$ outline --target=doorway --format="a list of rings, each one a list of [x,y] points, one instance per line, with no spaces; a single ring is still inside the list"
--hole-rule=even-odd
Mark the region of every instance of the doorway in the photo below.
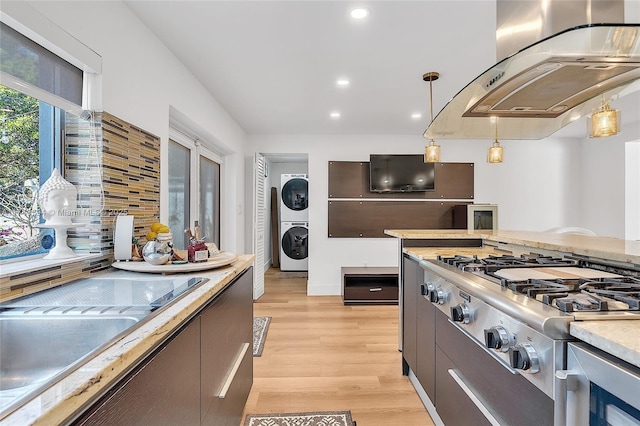
[[[280,212],[282,175],[307,175],[309,180],[314,179],[308,176],[308,154],[293,154],[259,153],[256,157],[254,174],[256,181],[254,185],[254,206],[255,206],[253,239],[254,253],[261,252],[262,265],[261,269],[256,260],[256,274],[263,275],[271,266],[280,268],[281,224]],[[256,171],[259,165],[258,157],[264,159],[261,171]],[[311,195],[304,203],[313,205],[314,201]],[[276,195],[273,201],[271,194],[272,188],[276,188]],[[258,298],[262,293],[258,294],[254,293],[254,298]],[[307,217],[306,222],[313,224]],[[277,203],[274,209],[272,203]]]

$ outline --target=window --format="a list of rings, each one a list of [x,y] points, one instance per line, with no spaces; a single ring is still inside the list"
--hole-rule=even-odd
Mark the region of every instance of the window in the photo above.
[[[42,220],[37,200],[39,187],[49,178],[54,167],[64,170],[62,160],[64,125],[66,111],[80,112],[81,108],[83,85],[83,71],[25,36],[4,22],[0,22],[0,124],[1,128],[0,151],[0,260],[42,253],[54,245],[52,230],[40,230],[37,226]]]
[[[188,229],[194,230],[195,221],[198,221],[201,235],[207,243],[214,243],[220,248],[220,180],[222,160],[213,153],[194,140],[176,131],[170,131],[168,178],[169,182],[168,197],[168,225],[172,231],[175,248],[185,250],[188,246],[188,238],[184,231]]]
[[[218,247],[220,246],[220,226],[220,164],[202,154],[199,161],[200,167],[199,181],[200,185],[200,202],[199,215],[200,219],[199,223],[201,230],[203,236],[207,236],[211,238],[210,242],[215,242]]]
[[[42,222],[37,199],[38,189],[49,177],[54,167],[61,168],[61,143],[60,134],[64,115],[63,111],[37,99],[0,84],[0,122],[2,134],[0,141],[0,260],[42,253],[52,246],[52,238],[42,239],[47,235],[52,235],[52,231],[42,230],[35,227]]]
[[[188,244],[188,239],[183,230],[191,228],[190,203],[190,180],[191,170],[190,163],[191,149],[188,148],[170,139],[169,148],[169,180],[168,201],[169,215],[168,224],[174,237],[174,243],[177,248],[184,250]]]

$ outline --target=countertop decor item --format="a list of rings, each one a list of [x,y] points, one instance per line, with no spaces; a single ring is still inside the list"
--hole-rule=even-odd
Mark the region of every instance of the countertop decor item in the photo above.
[[[43,184],[38,193],[38,200],[45,222],[44,224],[35,225],[38,228],[49,228],[54,229],[56,244],[44,258],[47,259],[63,259],[77,256],[67,244],[67,229],[73,227],[71,219],[77,212],[77,191],[74,185],[64,179],[57,168],[55,168],[47,181]]]
[[[171,233],[158,233],[156,240],[148,241],[143,248],[142,255],[145,261],[146,262],[152,265],[162,265],[167,263],[171,258],[173,250],[173,242]]]
[[[77,204],[77,191],[74,185],[69,182],[62,177],[58,169],[54,168],[53,172],[47,181],[43,184],[38,193],[38,201],[45,221],[45,225],[72,225],[71,217],[76,214]]]
[[[147,262],[116,262],[112,263],[112,267],[119,269],[135,272],[156,273],[167,274],[180,273],[209,270],[225,266],[231,264],[237,260],[236,254],[229,252],[221,251],[219,255],[210,257],[207,262],[178,264],[173,264],[169,262],[164,264],[154,265]]]

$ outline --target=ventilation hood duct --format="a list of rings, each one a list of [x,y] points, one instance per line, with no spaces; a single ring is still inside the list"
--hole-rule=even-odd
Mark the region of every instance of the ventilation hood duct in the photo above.
[[[603,99],[614,100],[640,89],[640,24],[604,24],[592,22],[623,22],[624,0],[582,0],[576,1],[550,0],[497,0],[497,38],[498,57],[516,50],[518,44],[527,46],[500,61],[462,89],[437,115],[424,133],[425,139],[493,139],[495,135],[495,117],[499,117],[499,134],[501,139],[539,139],[547,137],[563,127],[596,110]]]

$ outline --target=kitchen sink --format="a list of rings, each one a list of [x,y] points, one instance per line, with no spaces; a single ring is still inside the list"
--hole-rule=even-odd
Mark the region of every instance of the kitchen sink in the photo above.
[[[79,280],[0,304],[0,420],[30,397],[34,396],[72,372],[108,346],[148,318],[161,312],[165,307],[208,279],[197,277],[134,277],[116,272]]]
[[[137,317],[105,317],[76,315],[72,316],[46,316],[30,317],[26,315],[18,317],[0,317],[0,361],[0,390],[13,389],[45,381],[94,350],[100,347],[122,332],[139,322]]]
[[[122,333],[138,323],[141,317],[131,316],[67,315],[43,315],[31,316],[27,314],[14,315],[0,314],[0,411],[4,412],[32,391],[41,390],[102,349]]]

